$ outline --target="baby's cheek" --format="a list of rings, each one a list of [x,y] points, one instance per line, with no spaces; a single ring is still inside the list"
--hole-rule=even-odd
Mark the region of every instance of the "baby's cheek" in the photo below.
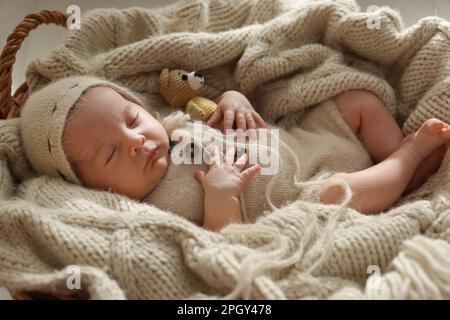
[[[150,176],[154,179],[158,180],[162,179],[162,178],[168,169],[168,163],[167,158],[162,157],[158,159],[157,160],[153,165],[150,174]]]

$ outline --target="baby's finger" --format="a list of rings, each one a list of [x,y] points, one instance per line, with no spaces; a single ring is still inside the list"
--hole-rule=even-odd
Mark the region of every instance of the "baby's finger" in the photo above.
[[[233,129],[232,128],[234,122],[235,114],[234,110],[226,110],[224,116],[224,132],[229,129]]]
[[[260,172],[261,166],[260,164],[256,164],[252,166],[241,172],[241,176],[245,184],[249,182],[251,178],[253,178],[256,174]]]
[[[205,172],[202,170],[198,170],[194,172],[194,177],[202,184],[203,179],[205,175]]]
[[[234,163],[234,159],[236,150],[234,144],[233,145],[227,146],[225,163],[228,165],[232,165]]]
[[[242,128],[238,128],[235,130],[235,134],[237,138],[237,142],[240,144],[245,143],[245,130],[241,129]]]
[[[250,113],[246,113],[247,127],[247,128],[252,129],[256,129],[256,124],[252,114]]]
[[[248,155],[245,153],[244,152],[238,160],[237,158],[237,160],[233,166],[239,170],[239,172],[241,172],[247,163],[248,159]]]
[[[253,117],[258,125],[263,128],[267,128],[267,125],[260,115],[255,111],[252,112]]]
[[[255,129],[251,128],[253,129],[248,129],[247,131],[249,138],[249,142],[254,144],[255,142],[256,144],[257,138],[257,132],[256,130],[258,129]]]
[[[218,148],[217,145],[214,145],[211,150],[210,153],[211,156],[213,160],[213,162],[212,164],[220,165],[221,163],[221,156]]]
[[[251,142],[255,142],[257,138],[257,134],[256,133],[257,127],[252,113],[248,113],[246,114],[247,122],[247,133]]]
[[[242,129],[244,131],[246,130],[246,126],[247,122],[246,121],[246,117],[243,111],[238,111],[236,117],[237,128]]]
[[[223,113],[221,108],[222,107],[218,106],[214,113],[207,123],[210,126],[212,126],[221,121],[223,117]]]

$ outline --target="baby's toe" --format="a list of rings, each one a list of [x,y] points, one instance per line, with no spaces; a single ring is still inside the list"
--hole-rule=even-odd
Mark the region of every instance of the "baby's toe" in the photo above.
[[[445,125],[445,126],[441,131],[440,135],[445,138],[450,139],[450,127],[447,125]]]
[[[425,122],[425,126],[427,130],[428,131],[432,133],[437,133],[435,134],[442,133],[442,132],[446,125],[445,123],[438,119],[432,118],[434,119],[430,119]]]

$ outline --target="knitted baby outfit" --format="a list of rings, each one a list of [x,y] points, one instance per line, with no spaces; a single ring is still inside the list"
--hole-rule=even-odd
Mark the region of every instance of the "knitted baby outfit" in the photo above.
[[[254,222],[261,216],[296,200],[319,203],[320,184],[336,172],[352,172],[365,169],[373,164],[370,156],[338,111],[334,100],[329,100],[314,107],[305,116],[299,127],[288,130],[272,126],[268,130],[258,129],[258,136],[264,134],[267,139],[258,139],[253,152],[257,155],[257,161],[266,171],[261,170],[261,174],[254,176],[244,188],[240,196],[241,213],[243,222]],[[162,209],[169,211],[185,218],[199,225],[203,223],[204,206],[202,188],[193,175],[196,170],[206,170],[206,163],[196,163],[189,156],[191,151],[198,152],[214,140],[214,144],[226,151],[225,140],[235,136],[227,136],[212,129],[201,133],[193,143],[179,149],[189,158],[182,165],[169,160],[168,169],[163,179],[153,191],[142,200]],[[194,136],[193,125],[188,124],[180,128]],[[271,162],[261,160],[260,154],[266,155]],[[248,142],[245,150],[251,154]],[[314,182],[309,185],[302,184],[306,181]],[[319,144],[324,147],[317,151]]]
[[[142,106],[144,104],[128,89],[101,78],[86,76],[73,76],[53,82],[30,95],[23,107],[20,115],[21,123],[21,136],[25,153],[32,167],[37,173],[56,177],[60,176],[64,179],[76,184],[83,185],[72,168],[63,150],[63,133],[68,114],[72,107],[79,101],[81,96],[90,88],[94,87],[103,86],[111,87],[125,98]]]

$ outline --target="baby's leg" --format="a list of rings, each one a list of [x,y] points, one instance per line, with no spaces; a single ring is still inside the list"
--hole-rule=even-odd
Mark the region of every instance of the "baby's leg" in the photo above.
[[[344,194],[344,190],[337,180],[342,179],[348,183],[353,193],[353,195],[350,206],[364,213],[378,213],[388,208],[398,200],[414,173],[420,163],[426,158],[436,149],[445,144],[450,138],[450,126],[439,120],[432,119],[425,122],[420,129],[401,144],[400,148],[383,161],[372,167],[362,171],[348,174],[340,173],[333,176],[330,181],[322,187],[320,195],[321,202],[327,204],[337,204],[341,202]]]
[[[430,175],[436,173],[439,169],[442,163],[442,161],[446,154],[448,148],[448,144],[443,145],[435,150],[423,161],[421,163],[418,167],[413,176],[409,182],[402,195],[405,196],[414,191],[424,184]]]
[[[400,129],[382,101],[376,95],[369,91],[363,90],[350,90],[336,97],[336,104],[338,109],[346,122],[355,134],[358,135],[361,141],[371,156],[375,163],[381,162],[399,148],[403,140],[403,136]],[[421,186],[429,176],[437,171],[447,150],[445,145],[433,151],[429,156],[420,163],[413,175],[404,191],[404,196]]]
[[[346,122],[356,135],[358,135],[361,141],[371,156],[375,163],[382,161],[398,149],[404,137],[398,125],[381,100],[374,94],[369,91],[361,90],[350,90],[336,97],[336,104],[338,109]]]

